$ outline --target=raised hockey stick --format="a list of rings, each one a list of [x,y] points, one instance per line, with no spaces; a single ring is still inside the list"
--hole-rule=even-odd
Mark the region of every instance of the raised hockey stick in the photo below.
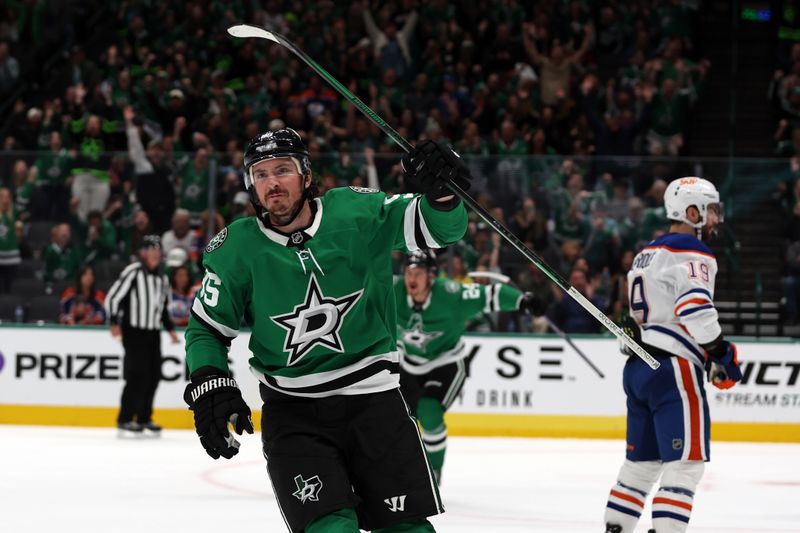
[[[449,179],[446,185],[471,209],[546,275],[552,281],[574,299],[607,329],[653,369],[657,369],[661,364],[630,337],[608,317],[578,291],[564,280],[562,276],[551,268],[508,229],[496,220],[459,186]],[[282,45],[309,66],[343,96],[354,105],[406,152],[410,152],[414,147],[371,109],[330,74],[288,39],[281,35],[255,26],[242,24],[229,27],[227,31],[230,35],[240,38],[259,38],[269,40]]]
[[[560,328],[547,316],[542,315],[549,327],[565,341],[597,374],[601,378],[605,378],[604,374],[572,340],[567,333]],[[493,272],[474,271],[466,274],[470,277],[483,277],[496,280],[502,283],[509,284],[519,289],[513,282],[509,276]]]

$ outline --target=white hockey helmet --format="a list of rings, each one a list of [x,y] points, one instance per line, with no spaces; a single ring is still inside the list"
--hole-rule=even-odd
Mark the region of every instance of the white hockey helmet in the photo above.
[[[667,219],[685,223],[696,229],[702,228],[707,223],[709,206],[715,204],[719,209],[720,199],[719,193],[710,181],[698,177],[684,177],[673,180],[667,187],[664,196],[664,202]],[[697,208],[701,217],[700,221],[693,223],[687,218],[687,209],[691,206]]]

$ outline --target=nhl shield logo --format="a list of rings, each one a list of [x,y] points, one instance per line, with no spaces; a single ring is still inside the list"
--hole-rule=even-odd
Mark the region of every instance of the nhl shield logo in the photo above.
[[[302,232],[296,232],[291,235],[291,242],[294,244],[299,244],[303,242],[304,238]]]
[[[679,450],[683,448],[683,439],[679,438],[673,438],[672,441],[672,446],[673,450]]]
[[[211,240],[205,248],[205,252],[209,253],[220,247],[223,244],[227,237],[228,232],[228,228],[226,227],[215,236]]]

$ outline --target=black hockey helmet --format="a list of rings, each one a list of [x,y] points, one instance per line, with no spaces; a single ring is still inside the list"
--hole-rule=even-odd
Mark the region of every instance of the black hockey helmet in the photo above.
[[[301,175],[306,176],[311,172],[308,149],[298,133],[290,127],[266,132],[250,140],[246,148],[244,156],[245,179],[245,186],[249,189],[253,184],[250,170],[253,165],[261,161],[284,157],[290,157],[297,161],[298,171]]]
[[[251,171],[253,165],[261,161],[285,157],[290,157],[294,161],[303,180],[311,174],[311,169],[308,150],[300,135],[293,129],[289,127],[266,132],[250,140],[245,150],[244,157],[244,184],[258,216],[265,222],[269,222],[266,211],[257,196]],[[305,188],[303,198],[292,216],[292,220],[298,215],[305,200],[312,200],[317,194],[316,184],[312,181],[311,185]]]
[[[435,255],[433,251],[425,249],[420,249],[408,254],[404,263],[406,268],[418,268],[416,267],[424,268],[430,272],[435,273],[438,267]]]

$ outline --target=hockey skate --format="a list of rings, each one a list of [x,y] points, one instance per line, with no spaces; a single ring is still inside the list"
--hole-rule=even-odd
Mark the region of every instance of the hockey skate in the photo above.
[[[149,421],[141,425],[143,432],[144,437],[151,437],[156,438],[161,436],[162,426],[157,424],[152,421]]]
[[[118,423],[118,438],[138,438],[142,437],[143,433],[143,426],[137,422],[129,421],[130,422]]]

